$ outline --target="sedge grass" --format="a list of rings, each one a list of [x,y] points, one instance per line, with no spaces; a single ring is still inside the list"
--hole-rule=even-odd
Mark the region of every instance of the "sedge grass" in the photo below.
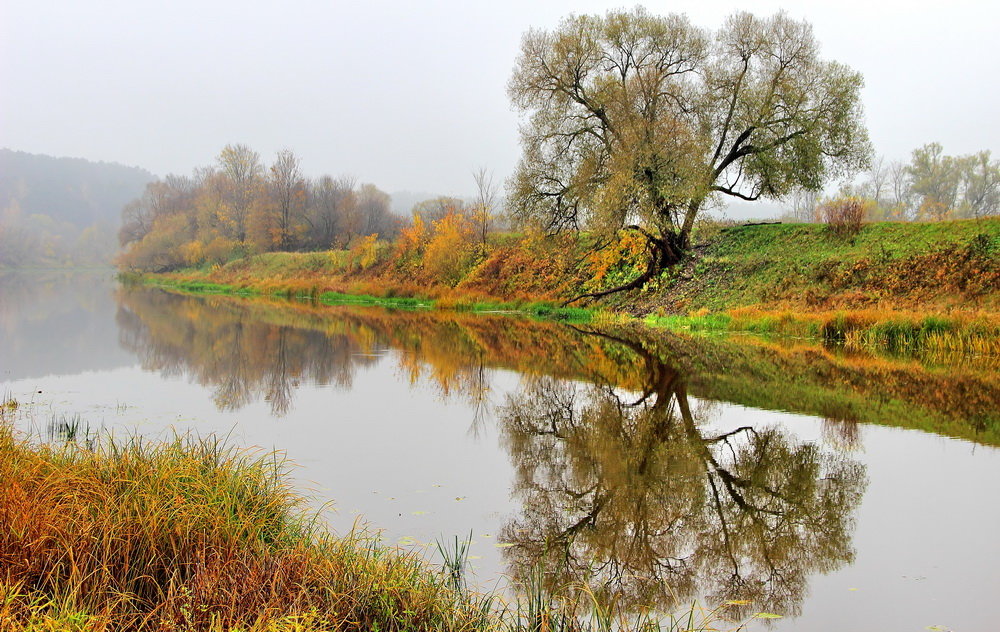
[[[255,455],[228,448],[217,440],[185,436],[163,443],[103,440],[89,449],[70,442],[57,445],[34,444],[19,438],[5,424],[0,434],[0,630],[18,630],[58,623],[66,630],[84,621],[87,629],[159,630],[262,629],[289,618],[308,617],[310,629],[470,629],[473,623],[463,609],[455,607],[451,589],[418,558],[384,548],[362,532],[335,539],[323,530],[285,480],[285,463],[275,455]]]

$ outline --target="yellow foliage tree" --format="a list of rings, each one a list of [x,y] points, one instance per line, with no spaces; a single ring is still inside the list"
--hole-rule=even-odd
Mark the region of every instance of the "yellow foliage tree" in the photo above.
[[[404,265],[420,261],[430,237],[430,232],[426,223],[420,213],[414,213],[412,224],[402,229],[396,245],[397,260]]]
[[[433,235],[427,244],[424,255],[424,268],[438,281],[452,285],[456,284],[465,275],[475,262],[475,241],[477,233],[477,226],[467,215],[452,211],[433,224]]]

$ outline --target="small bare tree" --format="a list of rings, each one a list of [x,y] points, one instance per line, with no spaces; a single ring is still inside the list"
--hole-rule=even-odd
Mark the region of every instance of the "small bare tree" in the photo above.
[[[910,175],[906,164],[895,160],[888,166],[888,175],[893,213],[897,219],[906,220],[913,219],[912,206],[912,193]]]
[[[293,225],[295,219],[301,217],[305,209],[307,192],[305,180],[301,174],[300,161],[292,151],[286,149],[279,152],[274,163],[270,168],[270,177],[268,183],[273,203],[275,207],[276,232],[275,241],[281,250],[289,250],[293,244]]]
[[[806,223],[815,221],[816,208],[819,202],[820,192],[799,188],[782,198],[784,210],[783,215],[797,222],[802,222]]]
[[[480,167],[472,173],[477,187],[476,210],[476,219],[480,229],[481,244],[485,248],[493,214],[497,199],[497,187],[494,182],[493,172],[488,170],[484,167]]]

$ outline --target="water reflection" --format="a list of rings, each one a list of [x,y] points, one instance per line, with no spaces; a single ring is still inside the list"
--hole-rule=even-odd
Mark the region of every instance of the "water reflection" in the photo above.
[[[625,394],[596,375],[591,383],[573,383],[546,378],[534,379],[500,411],[499,422],[516,470],[514,491],[522,510],[504,529],[504,538],[515,544],[508,556],[515,575],[525,581],[540,566],[550,588],[583,581],[599,591],[603,598],[628,607],[651,606],[670,608],[698,594],[707,594],[714,603],[727,599],[752,601],[753,607],[797,615],[811,575],[837,568],[853,559],[851,540],[854,513],[865,488],[865,468],[843,455],[796,440],[776,428],[742,426],[720,434],[704,427],[712,405],[691,406],[684,372],[645,350],[638,342],[615,338],[641,358],[646,382],[640,395]]]
[[[295,389],[301,381],[349,389],[355,373],[391,352],[407,380],[429,382],[443,394],[465,397],[484,411],[490,371],[499,367],[565,378],[578,377],[587,361],[607,365],[616,379],[625,380],[629,370],[609,357],[599,341],[581,341],[579,334],[555,323],[522,321],[510,317],[466,314],[447,315],[437,312],[395,312],[349,308],[319,308],[306,304],[283,303],[280,308],[265,302],[246,302],[224,297],[203,298],[178,295],[147,288],[121,289],[117,316],[121,344],[139,357],[144,368],[170,375],[188,375],[198,383],[214,387],[214,400],[220,409],[237,410],[262,397],[269,402],[275,415],[281,416],[289,410]]]
[[[233,410],[263,396],[277,416],[287,412],[300,381],[348,388],[356,372],[390,353],[409,381],[426,380],[445,394],[473,401],[483,424],[493,368],[514,368],[522,375],[522,387],[493,413],[516,474],[512,492],[519,508],[502,532],[505,557],[514,578],[523,579],[540,566],[550,587],[583,580],[621,605],[669,608],[700,593],[711,600],[738,599],[787,614],[798,613],[809,577],[851,562],[853,516],[865,486],[865,470],[842,451],[824,450],[770,427],[739,427],[726,431],[710,430],[712,400],[692,401],[688,392],[695,376],[689,367],[704,361],[706,350],[687,339],[625,330],[611,333],[495,316],[321,308],[303,304],[275,306],[226,298],[195,298],[139,288],[122,292],[118,317],[123,345],[139,354],[145,367],[173,374],[184,374],[213,387],[217,406]]]
[[[115,343],[117,335],[114,319],[114,301],[110,299],[114,285],[112,271],[48,271],[0,270],[0,380],[36,379],[49,375],[66,375],[88,370],[112,369],[131,365],[135,360]]]
[[[145,289],[123,291],[117,315],[121,344],[139,357],[144,368],[159,371],[166,375],[189,375],[191,379],[214,388],[213,399],[221,410],[237,410],[262,397],[269,402],[273,415],[282,416],[291,408],[294,389],[302,379],[323,385],[350,387],[355,369],[377,362],[377,354],[384,349],[361,336],[330,336],[324,331],[269,322],[237,303],[225,300],[207,301]]]
[[[610,386],[639,391],[649,388],[649,361],[622,340],[583,334],[561,324],[478,314],[427,312],[397,312],[358,308],[334,308],[284,302],[279,305],[222,297],[190,297],[144,288],[120,289],[117,318],[121,345],[137,355],[145,368],[169,375],[188,375],[198,383],[213,386],[218,407],[233,411],[264,397],[279,417],[293,405],[295,388],[301,381],[348,388],[356,371],[389,354],[411,382],[423,381],[447,395],[463,397],[476,404],[481,418],[486,408],[490,372],[499,368],[563,379],[594,380],[596,374]],[[915,361],[833,353],[819,346],[799,343],[789,346],[757,341],[694,338],[640,329],[619,328],[619,336],[641,341],[640,347],[685,373],[689,392],[702,399],[727,401],[763,409],[784,410],[827,419],[831,438],[838,437],[846,447],[859,444],[858,423],[871,423],[914,428],[1000,446],[1000,372],[962,363],[945,366],[925,366]]]

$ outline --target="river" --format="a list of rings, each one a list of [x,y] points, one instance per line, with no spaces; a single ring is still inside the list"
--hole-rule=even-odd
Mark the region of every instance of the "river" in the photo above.
[[[0,274],[0,394],[22,403],[15,423],[24,431],[55,441],[65,434],[170,437],[175,433],[220,434],[233,445],[285,453],[294,485],[322,510],[334,530],[377,529],[386,544],[418,549],[437,562],[436,543],[471,538],[469,564],[475,585],[508,591],[538,568],[549,585],[586,580],[602,598],[669,611],[695,599],[708,605],[730,601],[727,616],[739,621],[760,611],[780,615],[749,627],[782,630],[993,630],[1000,619],[1000,417],[1000,381],[996,358],[903,358],[849,353],[801,340],[687,336],[633,326],[572,325],[500,315],[339,307],[216,296],[189,296],[115,284],[110,274]]]

